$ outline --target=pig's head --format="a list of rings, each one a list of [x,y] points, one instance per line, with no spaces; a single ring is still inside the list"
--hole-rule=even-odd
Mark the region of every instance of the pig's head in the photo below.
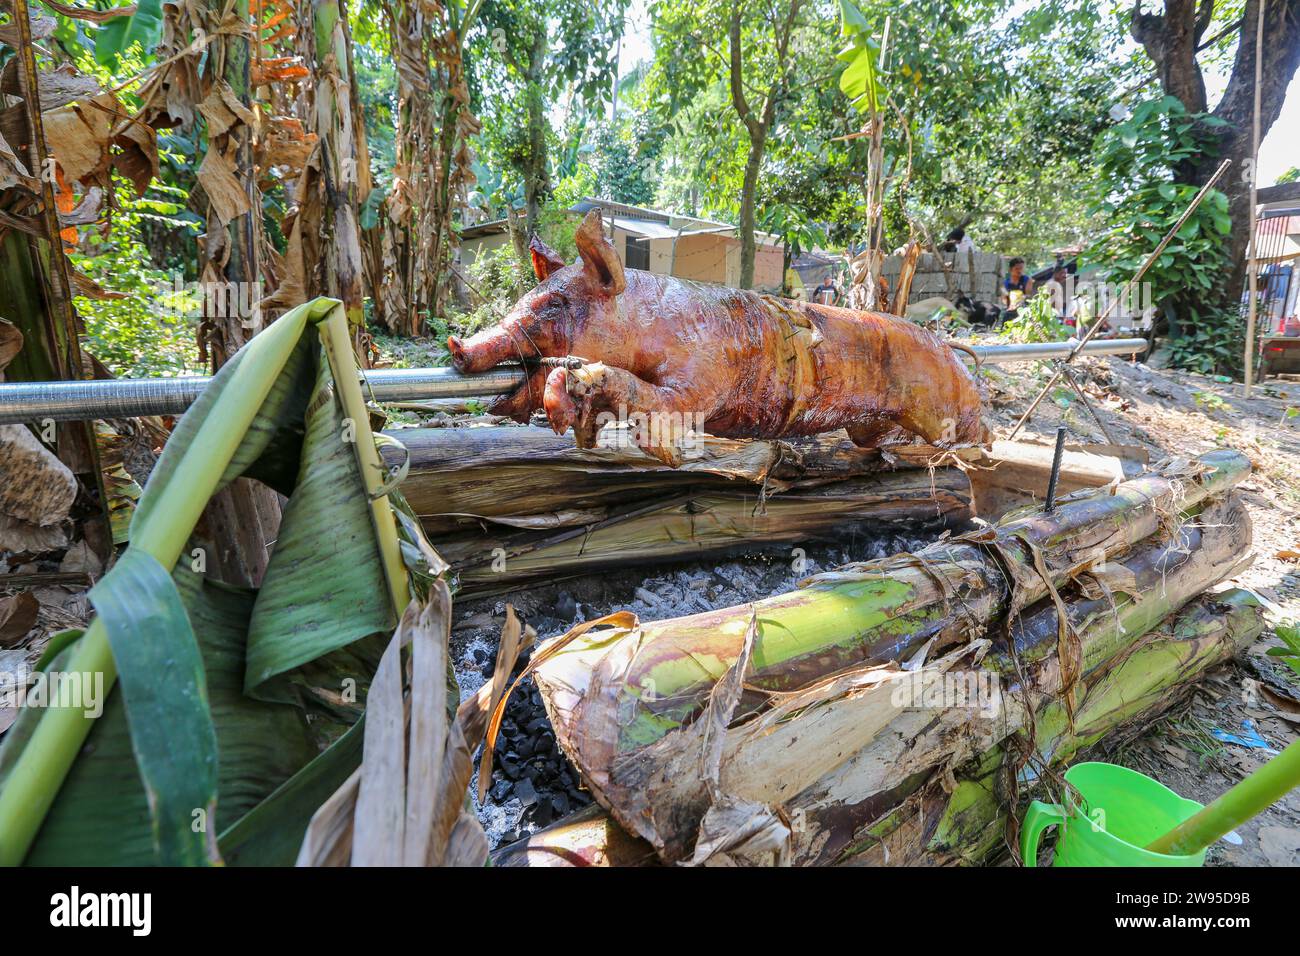
[[[577,351],[584,328],[599,326],[617,313],[617,296],[624,290],[626,282],[622,263],[612,243],[604,236],[599,210],[589,211],[574,236],[580,258],[574,265],[566,265],[559,255],[534,235],[528,245],[539,284],[519,300],[500,324],[463,340],[453,335],[447,340],[454,367],[463,372],[482,372],[504,362],[532,360],[543,357],[561,357]],[[602,355],[581,355],[590,361],[601,361]]]

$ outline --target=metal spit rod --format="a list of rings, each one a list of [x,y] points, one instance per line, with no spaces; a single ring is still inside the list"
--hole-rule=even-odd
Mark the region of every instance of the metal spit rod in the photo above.
[[[0,424],[14,424],[181,414],[192,404],[211,379],[207,377],[180,377],[159,379],[116,379],[110,380],[0,383]],[[481,374],[465,375],[451,368],[383,369],[366,372],[367,393],[380,402],[402,402],[480,397],[509,393],[525,379],[520,366],[505,365]],[[973,346],[983,363],[993,364],[1059,358],[1070,354],[1072,342]],[[1147,342],[1140,338],[1089,341],[1082,351],[1087,354],[1133,354],[1146,348]],[[957,354],[972,363],[973,357],[959,350]]]

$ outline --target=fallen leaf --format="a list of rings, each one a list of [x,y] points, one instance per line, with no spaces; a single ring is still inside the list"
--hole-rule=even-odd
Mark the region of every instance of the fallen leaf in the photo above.
[[[1258,688],[1261,696],[1275,707],[1278,712],[1277,716],[1293,723],[1300,724],[1300,701],[1294,697],[1278,692],[1267,686],[1260,684]]]
[[[29,592],[22,592],[8,597],[0,598],[0,647],[10,647],[25,637],[35,624],[40,611],[40,602]]]
[[[82,572],[96,577],[102,569],[102,562],[90,547],[87,541],[83,539],[75,544],[68,550],[60,564],[60,572]]]

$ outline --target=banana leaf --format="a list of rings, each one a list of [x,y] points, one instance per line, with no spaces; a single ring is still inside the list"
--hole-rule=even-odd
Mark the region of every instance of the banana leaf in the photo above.
[[[49,662],[51,669],[98,676],[108,697],[100,715],[73,705],[25,708],[0,749],[0,864],[170,864],[218,862],[218,834],[273,834],[241,823],[275,794],[281,837],[294,831],[284,820],[301,819],[298,838],[320,801],[304,780],[318,779],[326,795],[357,766],[359,751],[338,738],[357,722],[382,645],[409,597],[397,527],[359,385],[345,315],[335,300],[319,299],[284,314],[226,364],[178,425],[148,483],[132,521],[130,547],[91,595],[99,615]],[[239,476],[256,477],[289,497],[284,517],[260,590],[252,591],[205,580],[192,567],[191,535],[210,496]],[[284,855],[224,839],[248,862],[278,862]]]

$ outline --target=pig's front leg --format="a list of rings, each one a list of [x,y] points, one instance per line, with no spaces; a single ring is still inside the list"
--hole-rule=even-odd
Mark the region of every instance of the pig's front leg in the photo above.
[[[547,377],[551,369],[547,367],[539,367],[529,371],[525,381],[512,392],[495,398],[487,405],[487,413],[495,415],[506,416],[522,424],[528,423],[534,410],[542,407]]]
[[[562,433],[572,426],[579,448],[595,447],[597,433],[603,425],[626,420],[635,441],[643,451],[674,468],[682,463],[682,446],[687,432],[705,419],[687,406],[692,402],[683,392],[671,387],[654,385],[623,369],[597,362],[582,365],[577,368],[555,368],[546,381],[544,405],[548,419],[557,433]]]

